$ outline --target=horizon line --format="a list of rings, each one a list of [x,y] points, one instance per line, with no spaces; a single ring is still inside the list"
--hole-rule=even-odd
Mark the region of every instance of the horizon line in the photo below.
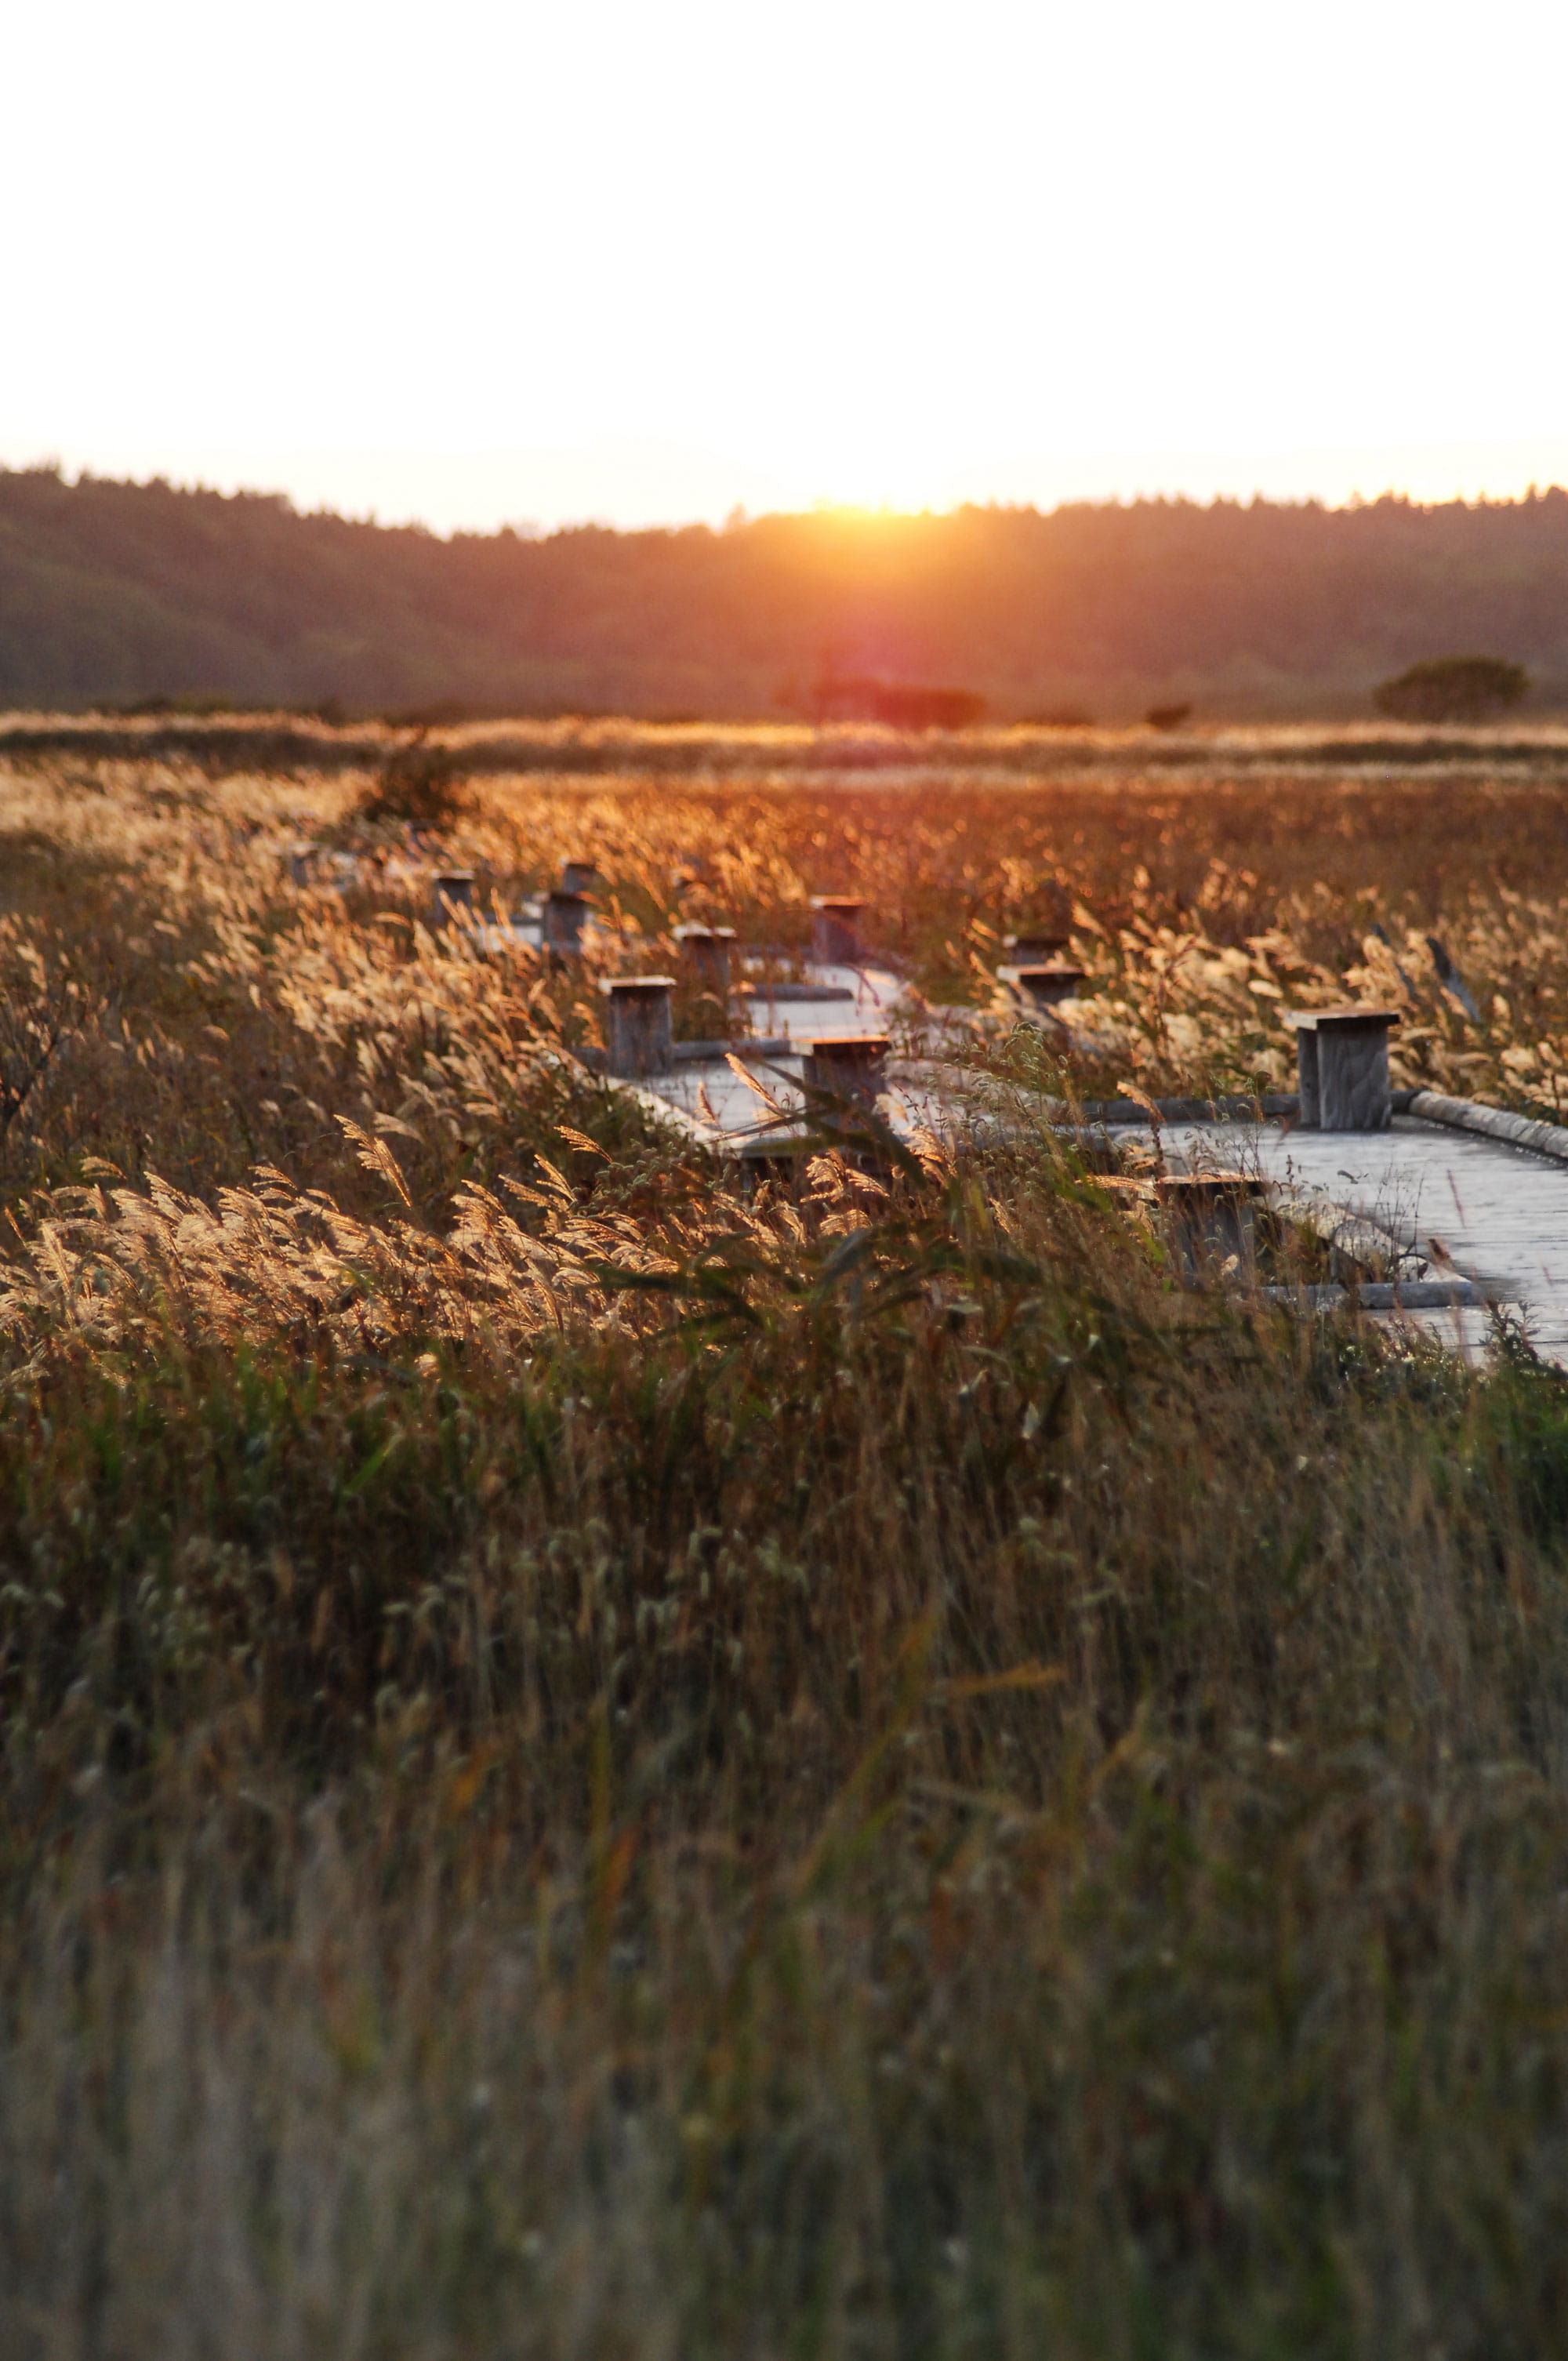
[[[1033,515],[1045,519],[1073,511],[1131,511],[1145,507],[1212,511],[1259,509],[1350,514],[1391,504],[1431,515],[1446,510],[1519,509],[1568,494],[1568,483],[1530,481],[1522,490],[1428,498],[1390,483],[1373,494],[1355,490],[1340,500],[1311,493],[1146,491],[1064,497],[1049,502],[1002,496],[956,500],[945,507],[818,499],[806,505],[752,508],[740,500],[719,522],[697,514],[622,523],[605,514],[589,512],[544,524],[532,519],[504,519],[490,526],[455,524],[444,529],[418,515],[384,518],[374,508],[359,512],[323,501],[307,507],[286,487],[246,482],[226,489],[200,476],[180,477],[157,469],[142,474],[101,471],[86,462],[73,468],[52,454],[18,463],[0,459],[0,478],[51,478],[71,489],[93,485],[139,491],[163,489],[179,496],[273,502],[302,521],[326,520],[384,532],[413,532],[438,541],[510,538],[542,542],[586,532],[605,532],[622,537],[705,532],[717,537],[772,522],[800,522],[838,517],[878,523],[943,522],[966,514]]]

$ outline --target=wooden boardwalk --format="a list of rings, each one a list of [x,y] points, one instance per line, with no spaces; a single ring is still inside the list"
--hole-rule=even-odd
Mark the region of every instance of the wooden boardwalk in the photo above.
[[[897,977],[879,970],[815,962],[808,970],[809,981],[803,991],[784,981],[768,986],[743,971],[740,992],[749,1005],[752,1032],[758,1036],[807,1038],[816,1034],[883,1034],[904,1008],[904,992]]]
[[[745,970],[735,995],[749,1015],[752,1038],[738,1034],[729,1047],[762,1089],[752,1088],[720,1052],[695,1058],[677,1044],[677,1063],[638,1082],[619,1082],[644,1099],[652,1111],[674,1117],[693,1137],[717,1151],[746,1157],[784,1151],[805,1129],[804,1054],[816,1037],[882,1037],[910,1011],[900,980],[883,970],[813,962],[802,982],[762,984]],[[879,1104],[882,1115],[904,1137],[946,1124],[952,1111],[927,1082],[901,1077],[896,1063]],[[927,1031],[941,1033],[944,1011],[923,1011]],[[800,1124],[781,1124],[776,1109],[803,1117]],[[753,1046],[761,1039],[774,1045],[764,1050]]]
[[[803,1134],[820,1126],[806,1117],[801,1054],[786,1051],[759,1055],[741,1038],[733,1045],[736,1061],[755,1076],[762,1090],[753,1088],[723,1057],[689,1060],[638,1082],[622,1081],[615,1086],[641,1097],[654,1114],[674,1118],[694,1140],[718,1153],[751,1157],[786,1153]],[[927,1130],[940,1133],[952,1129],[953,1107],[939,1095],[895,1068],[877,1099],[877,1112],[896,1135],[907,1140]]]
[[[1271,1123],[1178,1124],[1161,1127],[1165,1153],[1174,1169],[1242,1170],[1373,1223],[1420,1254],[1439,1273],[1452,1266],[1458,1275],[1493,1285],[1519,1306],[1530,1338],[1543,1356],[1568,1367],[1568,1164],[1451,1127],[1402,1115],[1382,1134],[1328,1133]],[[1490,1332],[1486,1313],[1467,1311],[1420,1315],[1428,1325],[1475,1345]]]

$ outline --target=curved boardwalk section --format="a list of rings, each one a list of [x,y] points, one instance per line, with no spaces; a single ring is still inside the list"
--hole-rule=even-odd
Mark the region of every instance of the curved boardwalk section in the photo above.
[[[1447,1266],[1519,1301],[1533,1345],[1545,1356],[1568,1367],[1568,1162],[1471,1128],[1397,1114],[1389,1130],[1373,1133],[1328,1132],[1276,1124],[1172,1124],[1161,1127],[1166,1156],[1194,1170],[1219,1166],[1249,1170],[1288,1191],[1310,1194],[1385,1229],[1441,1269]],[[1472,1339],[1485,1333],[1485,1315],[1463,1314],[1463,1332]]]

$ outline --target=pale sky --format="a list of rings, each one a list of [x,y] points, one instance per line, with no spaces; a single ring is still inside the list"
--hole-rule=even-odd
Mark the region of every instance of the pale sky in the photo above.
[[[1507,0],[1356,0],[931,5],[928,0],[453,0],[416,8],[404,1],[14,0],[0,24],[8,106],[0,158],[0,461],[288,490],[301,504],[453,526],[666,522],[836,500],[908,507],[1169,493],[1501,495],[1568,477],[1568,347],[1562,128],[1568,10]]]

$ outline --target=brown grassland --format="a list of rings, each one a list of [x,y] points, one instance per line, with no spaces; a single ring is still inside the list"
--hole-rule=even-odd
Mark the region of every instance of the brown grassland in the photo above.
[[[676,762],[668,733],[622,730],[615,770],[476,770],[462,760],[249,769],[78,737],[0,768],[0,2350],[20,2361],[481,2361],[481,2356],[1321,2356],[1502,2361],[1568,2349],[1568,1389],[1510,1328],[1483,1367],[1399,1332],[1185,1288],[1043,1117],[1040,1093],[1277,1088],[1288,1081],[1281,1003],[1341,989],[1399,1002],[1398,1078],[1556,1115],[1568,1069],[1568,752],[1303,765],[1288,739],[1180,770],[965,761],[773,771],[755,743]],[[1004,1141],[858,1170],[828,1153],[748,1191],[593,1076],[593,966],[664,966],[680,917],[718,917],[787,958],[804,945],[812,891],[862,893],[870,944],[936,1003],[966,1005],[1017,1121]],[[446,812],[428,840],[505,907],[574,855],[599,862],[606,930],[587,972],[431,928],[398,796]],[[1043,917],[1071,935],[1104,1050],[1074,1067],[1004,1021],[990,981],[1003,934]],[[335,885],[289,884],[283,855],[302,832],[358,859]],[[1427,937],[1443,943],[1479,1013],[1439,985]]]

